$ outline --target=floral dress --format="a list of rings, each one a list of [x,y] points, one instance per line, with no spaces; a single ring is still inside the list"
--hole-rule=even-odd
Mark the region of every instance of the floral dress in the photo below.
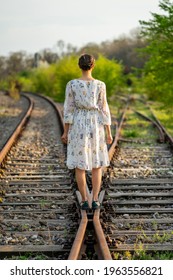
[[[105,166],[109,166],[109,159],[107,147],[105,139],[105,134],[104,125],[111,125],[111,118],[106,96],[106,88],[105,83],[99,80],[93,80],[87,81],[79,79],[75,79],[68,82],[66,86],[66,90],[64,106],[64,122],[70,124],[68,134],[67,157],[67,165],[69,169],[78,168],[84,170],[92,170],[92,168],[96,168]]]

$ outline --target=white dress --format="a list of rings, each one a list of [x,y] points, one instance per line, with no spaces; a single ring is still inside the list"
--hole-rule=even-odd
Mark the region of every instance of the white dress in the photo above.
[[[66,90],[64,106],[64,123],[69,123],[68,141],[67,150],[67,165],[69,169],[78,168],[84,170],[92,170],[92,168],[96,168],[105,166],[109,166],[109,160],[107,147],[105,139],[105,134],[104,125],[111,125],[111,118],[106,96],[106,87],[104,82],[97,80],[93,80],[87,81],[79,79],[75,79],[68,82],[66,86]]]

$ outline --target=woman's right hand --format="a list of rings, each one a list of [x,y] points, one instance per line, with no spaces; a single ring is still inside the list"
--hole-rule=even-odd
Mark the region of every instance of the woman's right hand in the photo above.
[[[111,144],[113,140],[113,138],[111,134],[108,134],[106,137],[106,142],[107,144]]]
[[[65,144],[67,144],[68,140],[68,135],[69,127],[69,123],[65,123],[64,127],[64,131],[62,136],[61,137],[62,142]]]
[[[65,144],[67,144],[68,140],[68,135],[65,131],[61,137],[62,142]]]

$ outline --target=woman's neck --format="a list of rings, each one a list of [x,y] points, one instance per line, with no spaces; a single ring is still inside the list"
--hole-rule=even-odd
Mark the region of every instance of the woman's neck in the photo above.
[[[80,79],[85,80],[94,80],[94,78],[92,76],[92,71],[88,71],[90,70],[86,71],[82,71],[82,75]]]

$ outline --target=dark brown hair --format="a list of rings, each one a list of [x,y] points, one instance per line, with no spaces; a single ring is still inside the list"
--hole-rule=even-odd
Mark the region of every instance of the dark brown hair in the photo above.
[[[79,60],[78,64],[81,69],[85,71],[89,70],[94,66],[95,62],[95,60],[93,56],[88,54],[83,54],[79,59]]]

